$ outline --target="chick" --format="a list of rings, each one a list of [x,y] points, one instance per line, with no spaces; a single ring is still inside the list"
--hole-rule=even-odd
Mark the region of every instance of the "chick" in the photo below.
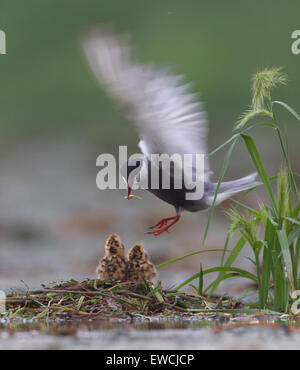
[[[105,280],[124,280],[126,277],[127,262],[124,250],[124,246],[121,242],[120,237],[116,234],[112,234],[107,240],[105,246],[105,253],[96,270],[96,272],[99,278]]]
[[[142,281],[144,279],[148,281],[153,282],[153,280],[157,274],[156,270],[153,264],[150,262],[142,244],[136,244],[130,249],[129,254],[129,259],[127,267],[127,280],[131,281],[136,282]]]

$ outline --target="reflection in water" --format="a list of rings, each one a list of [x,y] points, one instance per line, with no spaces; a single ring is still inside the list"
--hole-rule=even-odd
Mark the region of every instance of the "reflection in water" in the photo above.
[[[300,331],[300,320],[291,320],[286,317],[283,319],[277,316],[248,317],[241,315],[227,316],[215,315],[205,317],[179,318],[158,318],[152,321],[142,316],[138,321],[118,320],[72,320],[68,321],[56,320],[57,321],[49,320],[38,321],[28,320],[9,320],[0,322],[0,332],[8,332],[12,337],[15,332],[26,332],[30,335],[32,331],[61,336],[74,335],[79,331],[84,332],[110,331],[114,330],[126,333],[126,331],[149,331],[158,330],[179,329],[200,330],[204,328],[209,328],[218,331],[241,328],[261,327],[279,329],[285,329],[288,331]]]
[[[97,320],[44,321],[38,322],[13,320],[5,322],[0,320],[0,349],[68,349],[139,350],[150,349],[154,350],[223,349],[300,349],[300,323],[292,320],[287,317],[283,318],[271,316],[255,316],[233,315],[229,316],[211,315],[205,318],[195,316],[189,319],[180,317],[166,318],[162,317],[151,319],[139,316],[138,321],[132,320],[117,321]]]

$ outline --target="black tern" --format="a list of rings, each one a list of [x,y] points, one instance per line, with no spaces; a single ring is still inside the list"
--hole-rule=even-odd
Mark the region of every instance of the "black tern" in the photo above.
[[[189,93],[191,84],[182,84],[183,76],[173,75],[165,68],[156,68],[151,65],[137,63],[131,56],[131,46],[127,35],[118,35],[103,26],[95,26],[86,33],[82,40],[82,45],[92,70],[100,83],[117,103],[120,110],[128,120],[132,122],[138,131],[140,138],[139,147],[142,153],[141,160],[134,163],[126,162],[123,166],[121,171],[127,183],[127,198],[131,198],[132,183],[138,178],[147,176],[147,189],[160,199],[174,206],[177,214],[172,217],[164,218],[151,227],[149,233],[157,236],[169,230],[174,224],[178,222],[182,211],[196,212],[208,209],[212,206],[218,184],[210,181],[211,173],[207,156],[207,143],[208,125],[206,113],[203,109],[202,103],[196,100],[197,94]],[[205,156],[202,180],[203,184],[203,196],[199,199],[187,199],[186,194],[194,192],[183,181],[181,188],[175,186],[174,164],[170,166],[170,185],[167,189],[162,184],[162,165],[152,160],[152,154],[167,154],[171,156],[178,153],[180,156],[201,154]],[[216,206],[233,195],[261,184],[256,178],[258,174],[254,173],[233,181],[221,182],[215,203]],[[158,167],[159,179],[158,187],[152,188],[151,183],[152,165]],[[195,174],[195,160],[191,166],[193,179]]]

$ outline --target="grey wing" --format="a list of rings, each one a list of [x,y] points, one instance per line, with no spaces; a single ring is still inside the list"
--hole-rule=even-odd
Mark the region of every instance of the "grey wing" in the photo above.
[[[95,27],[83,39],[83,47],[92,69],[100,83],[105,87],[110,95],[115,99],[124,115],[136,126],[141,140],[139,144],[142,151],[148,158],[152,154],[161,154],[165,153],[169,155],[176,153],[181,155],[188,154],[205,154],[205,178],[208,182],[210,173],[207,157],[207,141],[208,127],[207,118],[201,102],[196,101],[197,94],[189,93],[191,84],[182,84],[183,76],[172,76],[167,69],[155,68],[151,65],[138,64],[131,58],[131,48],[127,37],[123,35],[118,36],[100,27]]]

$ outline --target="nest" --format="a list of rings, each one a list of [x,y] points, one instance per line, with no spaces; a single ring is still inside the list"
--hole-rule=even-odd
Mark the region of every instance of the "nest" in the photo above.
[[[92,280],[88,279],[81,282],[72,280],[48,287],[44,286],[42,290],[28,290],[24,293],[12,293],[7,296],[6,307],[6,316],[11,318],[18,317],[38,319],[52,319],[95,318],[99,319],[116,318],[130,318],[140,315],[150,316],[157,315],[169,316],[211,313],[220,309],[236,309],[238,303],[230,299],[216,298],[209,300],[195,293],[180,292],[173,290],[163,290],[159,281],[157,285],[145,281],[137,284],[130,282],[124,282],[101,280]]]

